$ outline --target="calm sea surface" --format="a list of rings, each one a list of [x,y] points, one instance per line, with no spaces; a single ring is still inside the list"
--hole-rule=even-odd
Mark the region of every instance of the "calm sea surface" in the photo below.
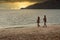
[[[20,10],[0,10],[0,25],[3,26],[12,26],[19,25],[23,25],[36,24],[37,18],[39,15],[41,19],[41,25],[43,22],[43,16],[46,15],[47,17],[47,24],[50,24],[48,23],[53,24],[60,24],[60,10],[56,10],[50,9],[51,10],[45,9],[34,9],[36,10],[32,9],[24,9]]]

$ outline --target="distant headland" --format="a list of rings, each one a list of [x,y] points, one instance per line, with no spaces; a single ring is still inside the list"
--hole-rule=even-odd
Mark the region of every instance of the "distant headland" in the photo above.
[[[23,9],[60,9],[60,0],[49,0],[47,1],[46,1],[42,3],[37,3],[33,5],[31,5],[25,8],[20,8]]]

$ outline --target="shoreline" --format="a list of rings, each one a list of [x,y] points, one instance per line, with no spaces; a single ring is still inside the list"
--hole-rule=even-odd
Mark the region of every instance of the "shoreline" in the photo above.
[[[28,28],[32,27],[36,27],[34,26],[38,27],[37,26],[36,22],[35,24],[31,24],[25,25],[0,25],[0,29],[3,28],[25,28],[30,27]],[[47,26],[56,25],[60,25],[60,24],[53,23],[51,24],[52,23],[47,23]],[[40,23],[41,26],[43,26],[43,23]]]

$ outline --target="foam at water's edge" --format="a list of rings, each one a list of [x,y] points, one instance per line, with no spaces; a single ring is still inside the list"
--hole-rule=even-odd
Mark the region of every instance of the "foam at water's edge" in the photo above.
[[[4,25],[0,25],[0,28],[15,28],[13,27],[18,28],[24,28],[29,27],[27,28],[33,27],[37,27],[37,26],[36,22],[35,24],[31,24],[25,25],[16,25],[12,26]],[[60,24],[52,23],[47,23],[47,26],[56,25],[60,25]],[[40,26],[43,26],[43,23],[40,23]]]

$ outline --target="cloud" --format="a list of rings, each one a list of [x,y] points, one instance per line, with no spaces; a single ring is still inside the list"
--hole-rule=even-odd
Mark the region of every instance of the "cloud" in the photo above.
[[[20,2],[24,1],[35,2],[46,1],[44,0],[0,0],[0,2]]]

